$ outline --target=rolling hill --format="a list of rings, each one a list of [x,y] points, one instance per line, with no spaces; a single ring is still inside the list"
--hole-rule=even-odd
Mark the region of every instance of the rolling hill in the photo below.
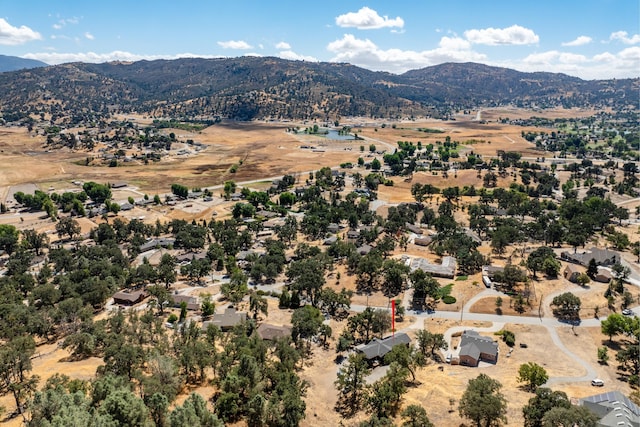
[[[28,69],[39,67],[45,67],[49,65],[45,63],[37,60],[28,59],[12,56],[0,55],[0,72],[15,71],[17,70]]]
[[[195,118],[218,116],[246,120],[257,118],[322,119],[350,116],[389,117],[432,115],[446,116],[452,109],[511,104],[526,106],[622,107],[628,105],[638,106],[639,79],[587,81],[561,74],[545,73],[524,73],[513,70],[472,63],[449,63],[407,72],[401,75],[372,71],[344,63],[317,63],[266,57],[242,57],[238,58],[158,60],[128,63],[118,62],[96,64],[72,63],[0,74],[0,108],[4,115],[19,115],[45,112],[57,115],[76,116],[77,121],[92,115],[104,116],[113,111],[130,112],[135,111],[170,117]]]

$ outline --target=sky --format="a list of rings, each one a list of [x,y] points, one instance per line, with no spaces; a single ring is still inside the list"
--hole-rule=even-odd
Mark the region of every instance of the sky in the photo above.
[[[291,60],[346,62],[375,71],[386,71],[397,74],[446,62],[475,62],[527,72],[540,71],[563,73],[589,80],[640,77],[640,0],[399,0],[391,1],[225,0],[153,0],[0,0],[0,54],[36,59],[52,64],[81,61],[88,62],[126,61],[202,57],[274,56]]]

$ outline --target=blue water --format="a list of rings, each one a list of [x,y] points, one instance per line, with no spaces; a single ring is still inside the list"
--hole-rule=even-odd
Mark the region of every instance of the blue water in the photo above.
[[[344,135],[340,135],[338,131],[333,129],[329,129],[327,134],[324,136],[328,139],[333,140],[355,140],[354,136],[350,134]]]

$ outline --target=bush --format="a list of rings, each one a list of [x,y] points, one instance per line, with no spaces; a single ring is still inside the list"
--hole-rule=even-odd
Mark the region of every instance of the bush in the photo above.
[[[443,297],[442,300],[445,304],[452,304],[456,302],[457,301],[456,298],[450,295],[447,295]]]
[[[169,315],[167,322],[171,324],[173,324],[178,321],[178,316],[175,314],[173,313]]]
[[[496,333],[496,335],[500,335],[507,346],[512,347],[515,345],[515,335],[512,331],[506,330],[502,330]]]

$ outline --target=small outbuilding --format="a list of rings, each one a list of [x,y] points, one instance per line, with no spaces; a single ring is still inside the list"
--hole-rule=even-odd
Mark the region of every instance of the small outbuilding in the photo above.
[[[570,281],[570,282],[577,283],[577,280],[579,276],[583,273],[582,269],[576,265],[572,264],[568,264],[563,273],[564,278]]]

